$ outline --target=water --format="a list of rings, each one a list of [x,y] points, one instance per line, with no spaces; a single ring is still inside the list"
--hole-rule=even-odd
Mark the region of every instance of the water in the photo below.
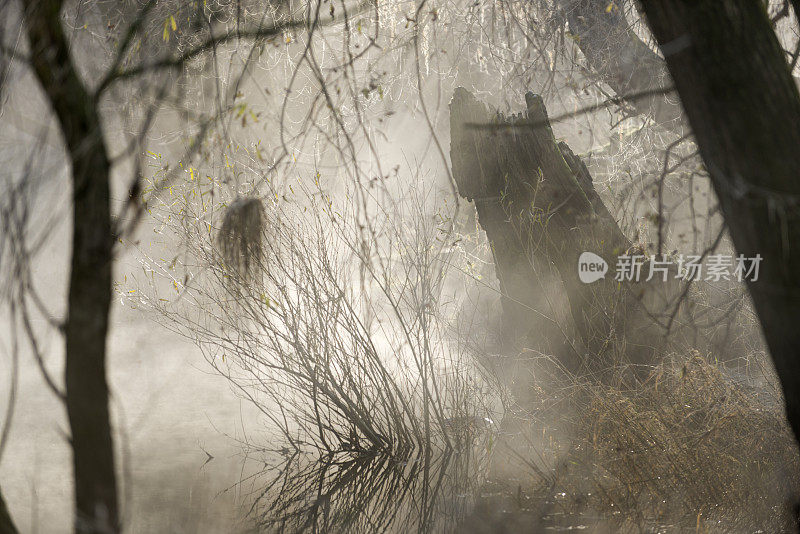
[[[259,424],[252,409],[233,394],[224,378],[211,374],[194,346],[165,331],[136,311],[119,308],[114,312],[109,363],[113,411],[118,432],[117,441],[125,522],[129,532],[233,532],[242,527],[236,488],[224,491],[238,482],[241,467],[241,450],[235,439]],[[60,533],[71,531],[71,474],[70,453],[66,438],[68,427],[63,408],[44,384],[31,358],[22,357],[18,404],[9,444],[0,467],[3,490],[12,514],[22,532]]]

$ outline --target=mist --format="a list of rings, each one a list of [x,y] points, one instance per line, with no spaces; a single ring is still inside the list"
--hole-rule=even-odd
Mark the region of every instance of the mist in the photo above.
[[[798,345],[797,214],[798,25],[793,2],[572,0],[471,2],[117,1],[0,2],[0,451],[0,533],[494,532],[790,532],[798,530],[800,372],[793,356]]]

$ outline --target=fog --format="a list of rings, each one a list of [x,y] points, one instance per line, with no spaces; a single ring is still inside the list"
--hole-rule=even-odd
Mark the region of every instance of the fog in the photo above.
[[[0,132],[1,401],[0,491],[18,532],[527,532],[585,530],[592,532],[759,532],[792,530],[800,481],[796,443],[784,409],[787,367],[775,366],[761,312],[747,291],[773,258],[745,259],[706,165],[709,152],[693,135],[694,116],[683,108],[660,47],[634,2],[494,2],[250,2],[65,2],[59,19],[71,56],[68,68],[87,91],[64,110],[37,61],[50,53],[34,43],[37,7],[3,2],[3,53]],[[76,189],[106,179],[113,241],[105,360],[116,494],[83,517],[70,439],[79,427],[65,407],[97,390],[69,386],[65,361],[90,361],[67,353],[68,321],[87,310],[70,309],[71,261],[90,248],[73,250],[73,224],[81,224]],[[777,41],[790,57],[800,34],[785,2],[768,5]],[[92,151],[102,150],[109,172],[80,163]],[[693,280],[686,269],[691,257],[706,269]],[[625,270],[630,257],[641,260],[641,273]],[[98,126],[75,138],[87,116]],[[73,121],[67,110],[92,109]]]

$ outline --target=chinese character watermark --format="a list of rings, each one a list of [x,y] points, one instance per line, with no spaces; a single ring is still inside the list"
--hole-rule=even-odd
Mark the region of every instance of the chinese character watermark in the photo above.
[[[624,254],[617,257],[614,280],[618,282],[633,282],[657,280],[665,282],[671,278],[687,281],[707,281],[711,282],[730,281],[757,281],[759,277],[759,270],[762,259],[760,253],[752,257],[746,257],[742,254],[735,256],[720,254],[708,255],[704,265],[702,255],[680,255],[673,258],[639,255]],[[591,252],[585,252],[580,255],[578,266],[579,279],[584,283],[591,283],[604,278],[608,270],[608,263],[600,256]]]

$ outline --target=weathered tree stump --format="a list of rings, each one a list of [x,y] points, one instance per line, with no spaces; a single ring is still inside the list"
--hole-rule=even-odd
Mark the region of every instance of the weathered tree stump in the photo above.
[[[571,314],[582,345],[579,354],[567,355],[562,363],[573,372],[598,372],[619,364],[651,364],[665,345],[663,322],[658,320],[670,313],[681,292],[672,270],[667,282],[618,282],[613,278],[617,257],[627,253],[639,253],[623,233],[595,190],[588,169],[566,144],[555,141],[542,98],[532,93],[526,95],[527,112],[508,117],[492,113],[466,90],[460,87],[455,91],[451,104],[451,157],[454,176],[460,195],[475,203],[479,221],[490,242],[502,294],[505,334],[524,340],[537,334],[526,330],[530,328],[530,310],[535,308],[542,292],[534,269],[537,262],[552,264],[558,272],[568,298]],[[585,250],[603,258],[610,268],[604,279],[586,284],[579,279],[578,259]]]

